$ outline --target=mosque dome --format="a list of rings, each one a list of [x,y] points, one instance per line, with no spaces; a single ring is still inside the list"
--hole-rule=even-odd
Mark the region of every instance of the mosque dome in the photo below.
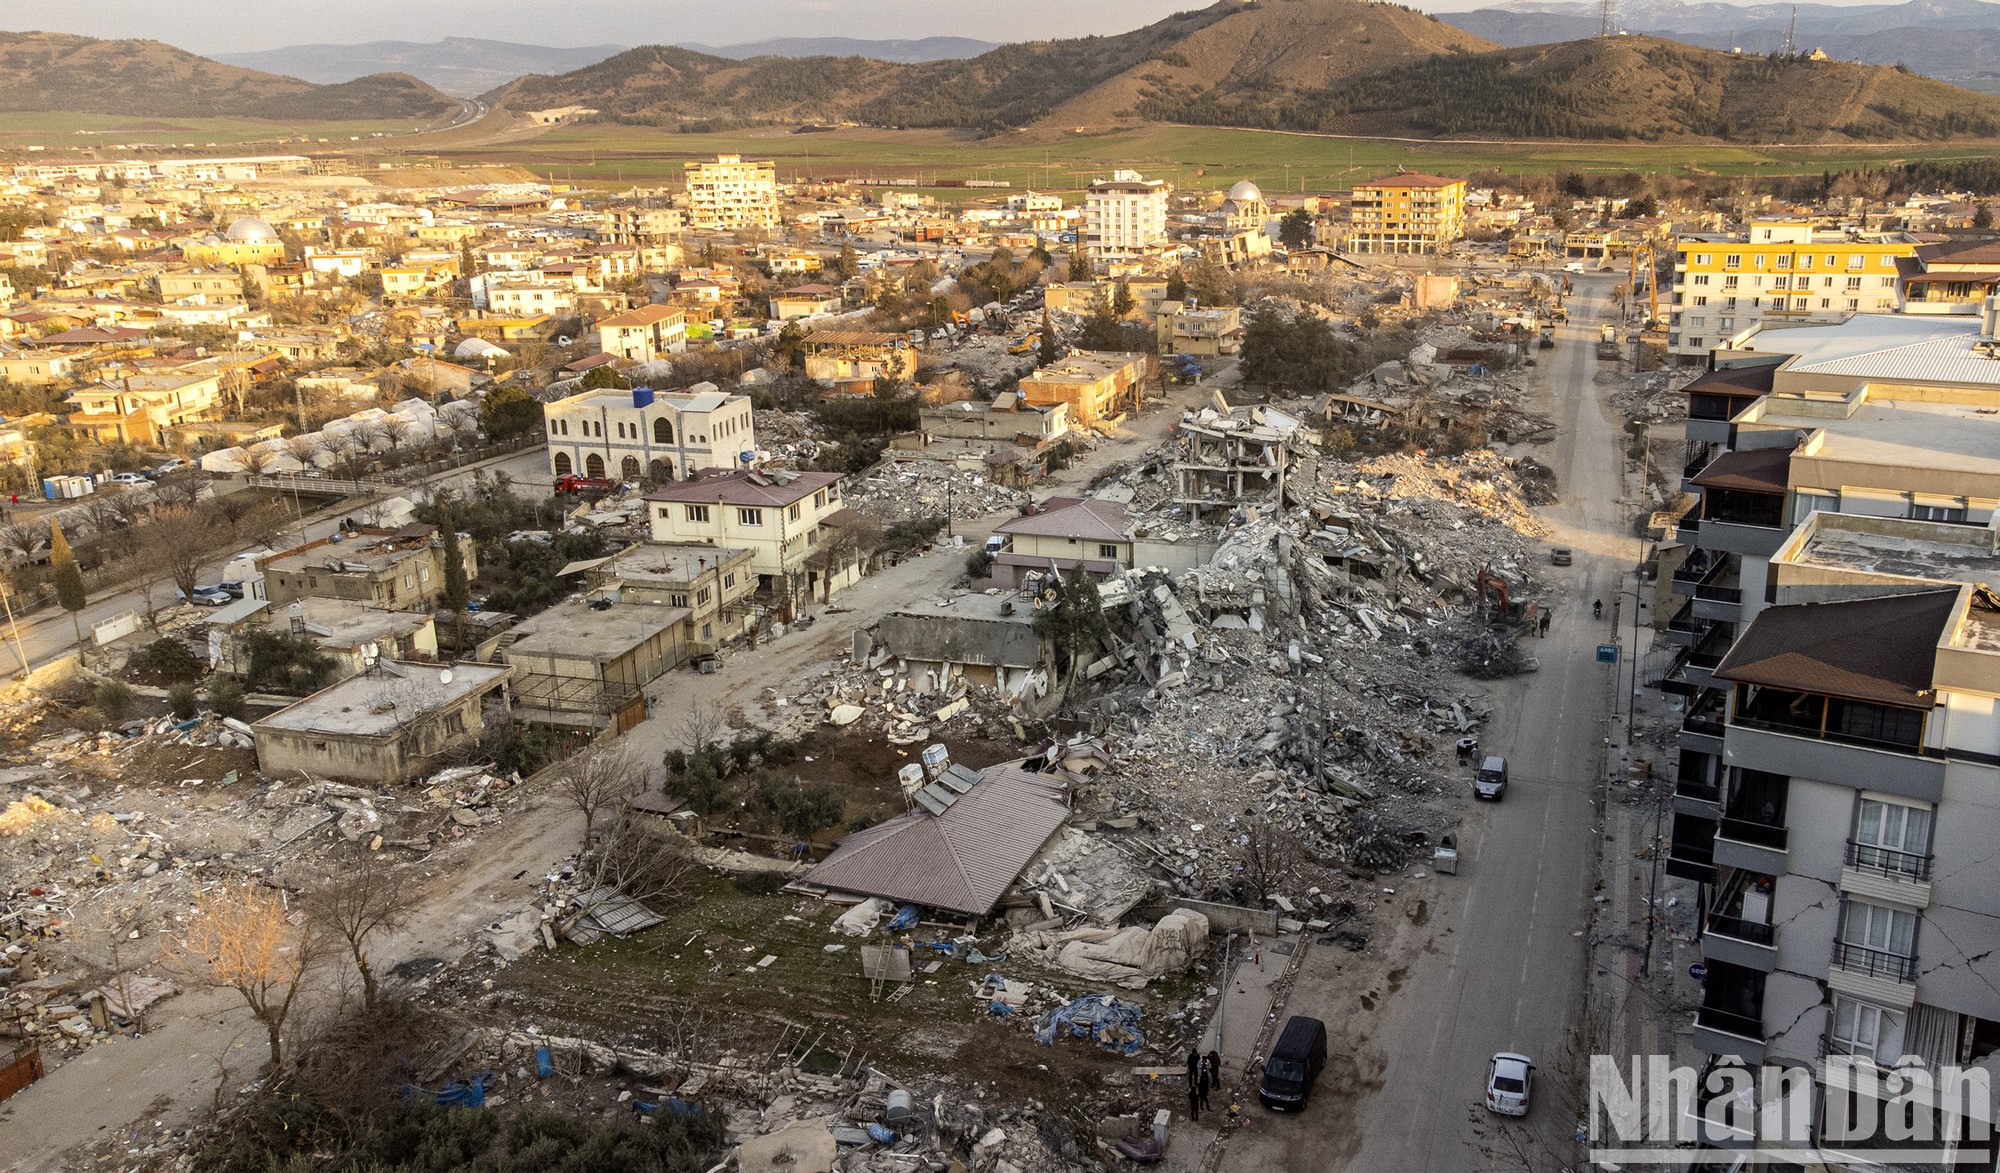
[[[1256,184],[1248,180],[1244,180],[1237,183],[1229,189],[1226,197],[1230,202],[1245,203],[1263,200],[1261,191]]]
[[[244,217],[231,222],[226,231],[226,239],[233,243],[254,243],[278,240],[278,234],[274,228],[262,219],[255,217]]]

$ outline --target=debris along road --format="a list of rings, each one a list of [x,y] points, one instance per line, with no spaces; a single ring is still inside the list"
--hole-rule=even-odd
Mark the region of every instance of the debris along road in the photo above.
[[[1562,424],[1550,462],[1559,474],[1560,502],[1539,512],[1554,528],[1550,541],[1576,550],[1575,567],[1551,575],[1564,586],[1547,640],[1522,645],[1540,659],[1540,671],[1487,685],[1493,709],[1481,749],[1509,757],[1511,782],[1502,802],[1470,805],[1460,829],[1458,874],[1438,877],[1427,861],[1378,877],[1379,912],[1373,943],[1364,954],[1313,944],[1278,1021],[1295,1013],[1321,1018],[1329,1028],[1327,1067],[1301,1120],[1257,1111],[1255,1126],[1232,1137],[1220,1166],[1225,1170],[1349,1170],[1388,1173],[1566,1165],[1575,1115],[1556,1093],[1562,1051],[1584,990],[1586,891],[1597,866],[1594,795],[1606,715],[1615,701],[1617,670],[1594,662],[1595,645],[1612,642],[1613,608],[1601,622],[1591,619],[1590,599],[1613,601],[1639,550],[1626,522],[1624,446],[1620,422],[1600,398],[1592,339],[1610,308],[1608,282],[1579,281],[1570,324],[1535,371],[1531,409],[1547,411]],[[1536,1104],[1525,1121],[1503,1123],[1482,1104],[1486,1062],[1496,1051],[1526,1052],[1539,1064]]]

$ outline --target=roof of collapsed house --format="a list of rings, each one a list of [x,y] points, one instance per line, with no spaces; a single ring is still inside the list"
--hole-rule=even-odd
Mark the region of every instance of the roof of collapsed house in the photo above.
[[[887,898],[974,915],[988,913],[1069,815],[1067,787],[1047,776],[1031,773],[1012,764],[984,768],[957,799],[937,814],[921,808],[848,836],[808,877],[812,883],[834,890]]]
[[[1126,506],[1120,502],[1094,498],[1052,497],[1035,513],[1010,519],[996,527],[994,532],[1001,534],[1061,537],[1095,541],[1116,542],[1129,540],[1130,520]]]

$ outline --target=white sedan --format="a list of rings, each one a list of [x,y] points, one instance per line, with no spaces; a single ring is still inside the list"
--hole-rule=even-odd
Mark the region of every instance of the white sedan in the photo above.
[[[1490,1059],[1486,1090],[1486,1108],[1498,1114],[1513,1116],[1525,1116],[1529,1110],[1534,1065],[1528,1057],[1519,1053],[1501,1052]]]

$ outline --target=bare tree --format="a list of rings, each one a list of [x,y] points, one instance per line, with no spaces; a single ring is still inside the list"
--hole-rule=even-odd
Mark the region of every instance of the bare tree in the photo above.
[[[10,520],[0,525],[0,541],[9,550],[16,552],[25,559],[32,558],[36,552],[49,546],[51,531],[46,524],[34,524]]]
[[[1255,906],[1261,906],[1293,879],[1306,856],[1297,840],[1288,832],[1259,817],[1249,821],[1239,834],[1235,854],[1247,901]]]
[[[189,506],[178,505],[158,509],[143,528],[142,558],[156,560],[186,598],[191,598],[197,585],[201,567],[218,548],[217,534],[209,516]]]
[[[557,790],[585,817],[583,841],[586,846],[591,843],[596,820],[600,813],[623,802],[640,789],[645,774],[622,744],[606,741],[592,746],[559,764],[553,774]]]
[[[270,1066],[275,1069],[283,1062],[283,1031],[315,960],[313,935],[306,924],[295,924],[281,894],[249,880],[225,882],[199,897],[172,952],[176,963],[190,978],[216,987],[236,990],[267,1033]]]
[[[323,438],[317,434],[304,434],[289,438],[286,442],[286,446],[291,455],[302,465],[308,468],[314,467],[316,460],[324,449]]]
[[[124,523],[122,512],[115,501],[124,493],[113,491],[116,486],[105,486],[82,500],[78,511],[91,534],[100,542],[110,545]]]
[[[727,725],[727,718],[721,707],[710,702],[696,702],[688,707],[675,728],[686,754],[692,756],[715,745]]]
[[[612,886],[656,912],[665,913],[689,897],[706,870],[687,850],[685,841],[656,816],[625,813],[619,816],[593,850],[584,859],[581,873],[591,887]]]
[[[363,1005],[372,1009],[377,1001],[378,985],[370,957],[370,940],[380,930],[393,929],[402,924],[417,905],[413,888],[394,874],[382,856],[367,851],[358,862],[320,880],[305,890],[302,903],[315,926],[351,956],[362,983]]]
[[[227,529],[231,538],[235,538],[245,521],[264,508],[264,503],[251,493],[233,492],[218,495],[205,502],[201,508],[208,516],[222,523]]]
[[[206,479],[194,472],[183,471],[160,476],[154,483],[154,491],[159,501],[167,506],[182,505],[191,507],[200,502]]]

